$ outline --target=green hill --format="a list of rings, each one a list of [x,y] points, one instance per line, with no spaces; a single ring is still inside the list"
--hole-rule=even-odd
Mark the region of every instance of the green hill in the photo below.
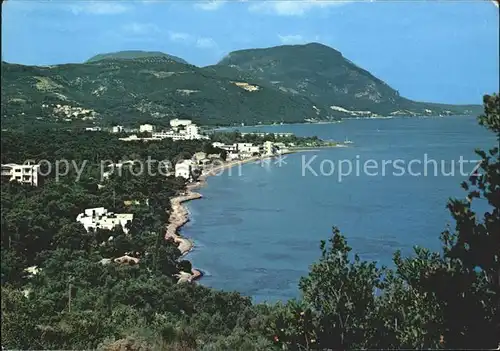
[[[318,43],[310,43],[303,45],[287,45],[261,49],[251,49],[232,52],[221,60],[217,65],[231,67],[256,76],[263,81],[270,82],[281,90],[306,96],[318,104],[332,106],[332,112],[339,116],[402,115],[468,114],[481,109],[479,105],[471,105],[463,106],[416,102],[401,97],[399,92],[369,72],[359,67],[344,57],[339,51]]]
[[[242,50],[231,53],[214,66],[196,67],[170,55],[154,52],[129,51],[95,56],[85,63],[50,66],[26,66],[2,62],[2,127],[23,126],[46,122],[67,123],[80,122],[107,125],[112,123],[135,124],[148,121],[160,124],[177,117],[190,118],[203,125],[215,125],[254,124],[280,122],[288,123],[333,120],[345,117],[360,117],[402,115],[435,115],[476,114],[482,111],[479,105],[462,106],[417,102],[401,97],[398,92],[370,73],[344,58],[340,52],[320,44],[313,44]]]
[[[170,59],[180,63],[188,64],[188,62],[178,57],[161,52],[155,51],[149,51],[132,50],[128,51],[122,51],[111,53],[99,54],[92,57],[85,62],[90,63],[104,60],[109,59],[135,59],[155,57],[161,57]]]
[[[49,67],[26,66],[3,63],[2,116],[2,123],[26,124],[34,119],[55,120],[76,119],[64,113],[56,115],[53,106],[58,104],[95,110],[98,118],[105,123],[118,122],[126,124],[156,120],[165,121],[180,116],[189,117],[201,124],[209,125],[250,124],[280,122],[302,122],[307,119],[314,118],[324,120],[329,118],[328,109],[317,106],[307,97],[284,92],[265,82],[255,83],[256,79],[232,69],[223,67],[211,67],[201,68],[176,62],[163,57],[151,57],[131,60],[110,59],[84,64],[72,64]]]

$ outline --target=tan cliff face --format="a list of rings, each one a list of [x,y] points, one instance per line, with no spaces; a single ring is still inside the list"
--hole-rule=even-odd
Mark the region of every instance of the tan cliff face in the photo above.
[[[253,92],[254,91],[258,91],[260,88],[258,86],[249,84],[250,83],[242,82],[230,82],[241,88],[247,91]]]

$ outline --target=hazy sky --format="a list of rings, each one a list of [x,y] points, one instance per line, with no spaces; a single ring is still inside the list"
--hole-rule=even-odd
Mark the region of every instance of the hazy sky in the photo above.
[[[214,1],[209,2],[156,0],[86,1],[63,1],[8,0],[2,7],[2,39],[3,60],[8,62],[43,65],[83,61],[98,53],[135,49],[161,51],[181,57],[198,66],[213,64],[230,51],[246,48],[304,43],[314,41],[331,46],[342,52],[344,56],[377,76],[409,98],[428,101],[455,103],[480,103],[482,94],[499,91],[499,9],[489,0],[426,1],[415,0],[391,1],[387,0],[342,2],[336,1]]]

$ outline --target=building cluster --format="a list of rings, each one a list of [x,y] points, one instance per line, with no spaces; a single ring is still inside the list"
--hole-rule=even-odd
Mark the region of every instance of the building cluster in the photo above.
[[[1,176],[2,180],[9,181],[17,181],[18,183],[29,184],[34,186],[38,186],[41,179],[40,174],[40,165],[32,163],[21,164],[10,163],[6,164],[1,164]]]
[[[170,129],[164,130],[158,130],[154,125],[146,124],[141,125],[138,130],[139,133],[148,133],[149,135],[145,137],[141,137],[135,134],[119,139],[125,141],[144,140],[148,141],[161,140],[169,138],[175,141],[180,140],[198,140],[209,139],[209,137],[201,134],[199,130],[199,127],[190,120],[174,119],[170,121]],[[115,126],[111,129],[113,133],[119,133],[124,131],[123,126]]]
[[[86,109],[81,107],[66,105],[57,104],[54,106],[47,104],[42,104],[42,108],[48,108],[52,107],[52,110],[54,114],[63,118],[68,119],[94,120],[97,116],[97,114],[94,110],[90,109]]]
[[[200,174],[204,167],[209,165],[216,161],[221,161],[221,154],[207,154],[204,152],[196,152],[191,159],[179,161],[175,166],[175,177],[181,177],[191,182],[194,178],[195,174]]]
[[[267,141],[260,145],[255,145],[251,143],[242,143],[226,144],[219,142],[213,142],[211,146],[226,151],[226,161],[244,160],[256,156],[270,157],[282,154],[289,151],[286,145],[281,142],[275,142]],[[207,154],[203,152],[197,152],[191,159],[179,161],[175,166],[175,176],[184,178],[188,181],[192,181],[195,177],[196,173],[200,174],[202,169],[211,164],[216,160],[221,160],[221,154]]]
[[[103,207],[85,209],[83,213],[81,213],[77,216],[76,220],[82,224],[88,232],[91,231],[95,231],[99,229],[104,229],[111,230],[117,227],[121,226],[125,234],[129,233],[128,232],[128,224],[132,222],[134,215],[132,214],[118,213],[108,212],[108,210]]]
[[[273,135],[276,137],[290,137],[295,135],[292,133],[278,133],[260,132],[249,132],[247,133],[241,133],[241,136],[249,135],[253,135],[261,137],[264,137],[269,135]]]
[[[260,145],[255,145],[251,143],[240,143],[226,144],[218,142],[212,143],[212,146],[226,151],[227,155],[226,160],[240,160],[251,157],[256,156],[271,156],[282,153],[288,151],[286,145],[280,142],[275,142],[267,141]]]

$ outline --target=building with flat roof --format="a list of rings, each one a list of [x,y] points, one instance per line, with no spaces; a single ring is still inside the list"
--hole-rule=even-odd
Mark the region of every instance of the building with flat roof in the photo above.
[[[181,177],[187,180],[192,180],[193,178],[194,162],[191,160],[182,160],[175,165],[175,177]]]
[[[29,184],[34,186],[38,186],[41,179],[40,174],[39,176],[40,165],[28,163],[26,164],[21,164],[10,163],[6,164],[1,164],[1,174],[2,180],[11,181],[17,181],[18,183]]]
[[[113,126],[111,130],[112,133],[119,133],[124,132],[124,127],[120,125],[115,125],[117,126]]]
[[[85,209],[84,212],[79,214],[76,219],[79,222],[84,226],[87,231],[102,229],[111,230],[121,225],[124,233],[128,234],[127,224],[132,222],[134,215],[132,214],[128,214],[108,212],[104,207],[99,207],[97,208],[93,208]]]
[[[238,144],[226,144],[219,142],[213,142],[212,145],[214,148],[218,148],[224,150],[228,152],[237,152],[238,150]]]
[[[149,124],[144,124],[139,126],[139,132],[144,133],[142,132],[153,133],[154,129],[155,129],[153,125]]]
[[[96,132],[101,131],[101,127],[96,126],[94,127],[86,127],[85,130],[86,131]]]
[[[171,120],[170,121],[170,125],[172,128],[176,128],[180,126],[188,126],[192,124],[192,122],[191,120],[183,119],[173,119]]]

